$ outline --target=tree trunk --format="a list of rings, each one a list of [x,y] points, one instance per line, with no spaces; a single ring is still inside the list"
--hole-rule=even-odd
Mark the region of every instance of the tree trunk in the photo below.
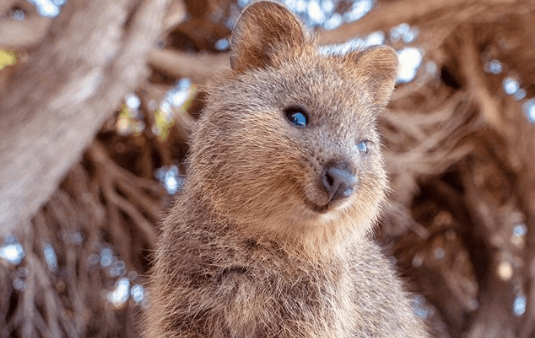
[[[30,61],[18,68],[12,80],[0,96],[0,134],[2,138],[0,145],[0,236],[33,215],[56,189],[66,172],[79,158],[83,151],[90,143],[105,120],[110,117],[126,93],[135,89],[148,74],[146,59],[161,32],[163,19],[168,0],[96,0],[92,1],[70,0],[58,18],[54,20],[47,36],[30,54]]]

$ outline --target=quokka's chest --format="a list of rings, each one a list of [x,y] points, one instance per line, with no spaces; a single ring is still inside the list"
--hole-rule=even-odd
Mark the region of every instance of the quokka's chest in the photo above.
[[[301,337],[303,332],[310,332],[309,337],[349,337],[348,333],[353,331],[354,304],[350,290],[350,282],[344,274],[337,273],[337,280],[330,279],[332,271],[323,276],[319,271],[310,272],[306,270],[288,275],[286,271],[263,270],[256,267],[234,267],[224,269],[216,285],[216,294],[223,299],[228,306],[228,310],[232,311],[236,327],[255,327],[256,336],[262,336],[262,331],[280,332],[279,337]]]

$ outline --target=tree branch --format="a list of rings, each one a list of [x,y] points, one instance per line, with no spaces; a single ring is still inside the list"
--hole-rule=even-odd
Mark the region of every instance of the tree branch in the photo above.
[[[149,54],[148,64],[156,69],[176,78],[185,77],[191,78],[193,82],[200,84],[206,83],[215,74],[229,68],[228,54],[189,54],[184,52],[169,50],[154,50]]]

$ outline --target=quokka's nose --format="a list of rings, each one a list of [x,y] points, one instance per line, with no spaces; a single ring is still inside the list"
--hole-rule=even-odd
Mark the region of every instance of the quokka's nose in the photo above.
[[[322,175],[322,184],[329,196],[329,201],[332,201],[349,197],[354,193],[354,189],[358,181],[357,177],[355,175],[355,169],[346,162],[340,162],[336,163],[333,163],[326,166]]]

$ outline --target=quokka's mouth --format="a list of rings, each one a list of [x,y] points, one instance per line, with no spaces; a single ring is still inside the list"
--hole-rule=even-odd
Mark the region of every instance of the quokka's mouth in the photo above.
[[[328,202],[324,204],[321,205],[316,203],[312,201],[303,189],[300,195],[301,199],[306,207],[310,210],[316,213],[323,214],[325,214],[331,210],[333,206],[333,202]]]
[[[329,202],[323,205],[319,205],[313,202],[306,198],[304,198],[304,202],[306,206],[306,207],[315,212],[321,214],[325,214],[335,209],[340,206],[343,202],[338,200]]]
[[[306,207],[312,211],[323,215],[329,212],[333,211],[342,205],[348,200],[347,198],[341,199],[333,199],[329,201],[324,204],[318,204],[310,199],[305,190],[301,189],[300,197]],[[320,191],[324,191],[322,187],[316,188]]]
[[[307,207],[315,212],[319,213],[324,214],[329,210],[330,206],[330,204],[328,203],[322,206],[316,204],[310,201],[305,199],[305,203]]]
[[[306,207],[313,211],[322,215],[344,206],[348,201],[347,199],[341,200],[337,200],[331,201],[323,205],[319,205],[309,200],[308,198],[304,197],[304,203]]]

